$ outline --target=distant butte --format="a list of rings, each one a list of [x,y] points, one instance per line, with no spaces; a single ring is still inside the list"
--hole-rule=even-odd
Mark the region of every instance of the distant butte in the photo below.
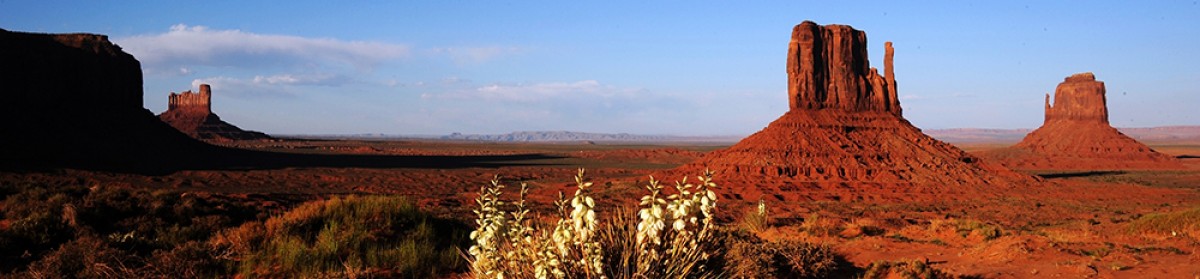
[[[1183,167],[1179,160],[1167,155],[1159,153],[1109,126],[1105,85],[1090,72],[1071,75],[1056,87],[1052,104],[1050,95],[1046,94],[1044,122],[1042,126],[1026,135],[1022,141],[1013,147],[987,152],[983,155],[1011,168],[1037,170],[1092,170],[1115,169],[1174,169]]]
[[[972,189],[1025,185],[1036,180],[1002,167],[985,163],[960,149],[927,136],[902,117],[892,62],[894,51],[890,42],[885,43],[884,75],[868,65],[866,33],[844,25],[819,25],[809,20],[794,27],[787,55],[787,73],[789,110],[762,130],[726,149],[710,152],[697,161],[680,167],[673,173],[694,175],[705,169],[713,170],[719,180],[738,187],[733,198],[756,199],[763,197],[781,200],[801,200],[818,199],[849,200],[865,199],[904,200],[949,198]]]
[[[169,106],[167,111],[159,115],[160,119],[171,126],[194,138],[207,141],[224,142],[239,140],[271,140],[270,136],[260,132],[243,130],[220,119],[211,109],[211,98],[212,94],[210,85],[201,83],[199,92],[186,91],[178,94],[173,92],[169,95]]]

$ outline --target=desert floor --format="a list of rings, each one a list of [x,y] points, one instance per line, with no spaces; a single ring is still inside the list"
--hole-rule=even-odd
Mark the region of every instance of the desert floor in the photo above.
[[[1162,171],[1095,170],[1083,172],[1021,171],[1042,177],[1041,185],[1015,188],[996,185],[996,191],[974,196],[939,197],[936,193],[909,200],[827,199],[819,195],[798,201],[735,195],[739,186],[722,184],[721,216],[728,225],[737,226],[742,216],[762,199],[769,209],[772,227],[758,233],[766,239],[797,239],[830,245],[858,267],[880,260],[919,259],[950,273],[995,278],[1098,277],[1135,278],[1139,277],[1184,278],[1200,277],[1200,143],[1154,142],[1151,147],[1184,160],[1187,169]],[[687,163],[710,151],[723,147],[722,143],[636,144],[573,143],[535,144],[434,141],[294,140],[269,142],[243,142],[232,144],[239,148],[349,158],[371,155],[381,159],[369,164],[323,167],[278,165],[230,170],[187,170],[164,175],[149,175],[70,170],[30,173],[0,173],[0,179],[50,184],[83,184],[99,186],[160,189],[237,198],[282,210],[303,201],[338,194],[395,194],[411,196],[423,207],[445,217],[468,220],[479,187],[498,175],[507,186],[530,183],[534,209],[546,215],[558,193],[573,191],[573,176],[577,168],[586,168],[592,181],[596,182],[601,212],[635,206],[649,175]],[[973,153],[1005,146],[1001,143],[976,143],[959,147]],[[841,196],[871,195],[851,192]],[[665,181],[675,181],[675,177],[658,177]]]

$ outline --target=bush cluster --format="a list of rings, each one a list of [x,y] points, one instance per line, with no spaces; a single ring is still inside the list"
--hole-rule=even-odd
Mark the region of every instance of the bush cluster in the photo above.
[[[829,278],[841,272],[848,272],[841,267],[846,263],[838,257],[831,247],[827,246],[790,240],[772,241],[763,241],[752,236],[733,237],[727,245],[727,249],[725,257],[725,274],[731,278]]]
[[[1195,236],[1200,235],[1200,207],[1178,211],[1165,213],[1153,213],[1144,215],[1131,222],[1128,227],[1131,232],[1138,233],[1150,233],[1171,236],[1190,235]]]
[[[191,195],[168,191],[153,191],[101,186],[85,187],[81,185],[51,186],[9,182],[0,186],[5,194],[1,211],[7,227],[0,230],[0,274],[23,274],[29,277],[109,277],[118,275],[163,276],[191,275],[202,276],[222,273],[221,265],[210,256],[211,252],[203,242],[215,232],[253,218],[258,214],[257,209],[236,204],[216,203]]]
[[[466,261],[458,251],[466,247],[469,227],[460,222],[432,217],[418,210],[413,203],[402,197],[373,196],[365,197],[339,197],[306,203],[275,217],[253,203],[243,203],[170,191],[152,191],[114,187],[73,185],[51,186],[8,182],[0,187],[0,277],[45,278],[211,278],[238,274],[256,277],[392,277],[420,278],[440,276],[466,271]]]
[[[413,278],[428,277],[466,269],[466,262],[458,251],[465,246],[468,228],[465,224],[433,217],[419,210],[407,198],[386,196],[349,196],[305,203],[286,213],[261,222],[250,222],[217,235],[210,242],[219,253],[219,258],[237,263],[237,273],[253,277],[330,277],[381,276]]]

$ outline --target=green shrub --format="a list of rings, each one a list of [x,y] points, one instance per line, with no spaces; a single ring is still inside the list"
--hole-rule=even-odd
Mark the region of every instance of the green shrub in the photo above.
[[[176,278],[215,278],[222,277],[230,272],[226,268],[227,263],[213,256],[214,252],[209,246],[202,242],[190,241],[184,244],[169,250],[155,250],[146,267],[140,273],[141,277]]]
[[[251,222],[221,233],[210,241],[222,257],[237,262],[239,273],[253,277],[317,277],[326,276],[349,277],[364,273],[379,272],[401,277],[428,277],[466,269],[465,261],[458,252],[464,245],[468,228],[457,222],[435,218],[418,210],[407,198],[382,196],[347,196],[306,203],[281,215],[262,222]]]
[[[1003,235],[1002,231],[998,226],[984,223],[976,220],[959,220],[956,223],[956,229],[960,236],[967,237],[973,234],[978,235],[984,239],[982,240],[990,240],[995,239]]]
[[[59,248],[30,264],[25,276],[33,278],[130,278],[137,277],[136,267],[141,265],[136,258],[123,251],[110,247],[102,240],[89,236],[85,236],[80,238],[64,243]]]
[[[731,242],[725,256],[725,275],[734,278],[829,278],[839,271],[839,263],[833,250],[827,246],[789,240],[768,242],[755,239],[739,238]]]
[[[868,265],[861,279],[877,279],[892,278],[915,279],[957,278],[961,277],[948,274],[930,266],[928,262],[924,260],[904,260],[900,261],[877,261]]]
[[[9,227],[0,230],[0,274],[31,276],[49,274],[71,277],[86,277],[98,274],[135,274],[139,277],[154,277],[158,274],[215,274],[226,273],[225,264],[208,253],[196,250],[204,246],[195,243],[204,242],[216,232],[252,218],[261,209],[225,200],[213,201],[192,194],[167,191],[153,191],[96,185],[84,186],[81,182],[53,185],[6,181],[0,183],[0,192],[5,192],[0,214]],[[190,265],[191,272],[157,271],[163,267],[173,265],[178,269],[189,262],[198,263]],[[110,267],[112,271],[96,270],[91,267],[76,267],[75,264],[87,264],[84,260]],[[180,257],[186,258],[185,262],[171,263]],[[79,255],[89,256],[72,262]],[[112,266],[114,260],[120,267]]]
[[[1192,209],[1167,213],[1157,213],[1147,214],[1129,223],[1128,226],[1129,230],[1134,233],[1153,233],[1167,235],[1194,234],[1200,234],[1200,206]]]

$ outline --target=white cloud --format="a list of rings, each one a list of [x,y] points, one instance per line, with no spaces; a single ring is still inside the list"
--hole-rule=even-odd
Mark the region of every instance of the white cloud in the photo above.
[[[584,80],[573,82],[552,82],[528,84],[494,84],[478,87],[470,91],[454,93],[450,96],[464,98],[479,98],[491,100],[526,102],[544,101],[550,99],[566,98],[583,99],[595,98],[608,99],[618,98],[623,99],[631,99],[635,97],[636,93],[643,90],[632,88],[622,88],[602,84],[595,80]]]
[[[778,116],[786,107],[770,107],[770,102],[738,102],[750,98],[754,99],[773,94],[745,91],[735,93],[713,92],[654,92],[646,89],[613,85],[593,79],[565,82],[508,83],[450,86],[423,88],[415,101],[406,103],[415,107],[397,112],[404,121],[398,121],[397,125],[430,133],[462,132],[467,133],[502,133],[527,130],[565,130],[599,132],[625,132],[659,134],[738,134],[750,132]]]
[[[269,95],[281,96],[290,95],[285,91],[278,87],[270,86],[264,86],[261,84],[257,84],[249,80],[223,76],[211,77],[194,79],[191,83],[191,88],[198,88],[202,84],[207,84],[211,86],[214,94],[225,96],[239,96],[243,97],[250,96],[271,96]]]
[[[256,84],[273,85],[308,85],[335,86],[345,84],[352,80],[348,77],[339,75],[327,74],[293,75],[295,74],[280,74],[282,75],[264,76],[255,76],[251,81]]]
[[[171,27],[167,33],[143,35],[114,39],[126,51],[138,58],[149,69],[174,69],[199,66],[230,66],[248,68],[257,68],[267,66],[325,64],[349,65],[360,70],[371,70],[381,62],[405,57],[410,54],[410,47],[401,44],[361,41],[348,41],[329,38],[312,38],[288,35],[260,34],[234,30],[216,30],[201,26],[189,26],[181,24]]]
[[[221,76],[193,79],[191,88],[198,88],[200,84],[209,84],[215,91],[223,95],[240,96],[281,96],[292,95],[296,86],[337,86],[352,82],[352,79],[344,76],[328,74],[280,74],[267,76],[256,76],[249,78],[244,78]]]
[[[486,46],[484,47],[456,47],[434,48],[429,51],[435,54],[447,55],[454,62],[460,64],[475,64],[487,62],[499,56],[522,52],[522,49],[515,47]]]

